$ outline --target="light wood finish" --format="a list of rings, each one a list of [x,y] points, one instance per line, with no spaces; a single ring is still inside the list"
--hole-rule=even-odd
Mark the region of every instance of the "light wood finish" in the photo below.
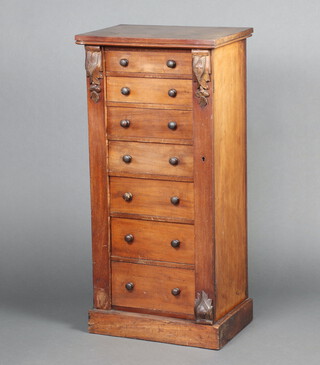
[[[117,218],[137,219],[142,220],[161,222],[174,223],[189,224],[193,225],[194,224],[194,220],[185,218],[168,216],[157,216],[145,214],[139,214],[131,213],[129,214],[125,212],[124,213],[120,212],[110,212],[110,216]]]
[[[245,64],[246,52],[246,41],[240,41],[215,50],[212,58],[214,74],[215,88],[220,91],[214,93],[214,152],[215,198],[214,202],[215,210],[215,270],[216,292],[216,316],[218,320],[236,305],[242,302],[247,296],[247,258],[246,211],[246,68]]]
[[[148,309],[144,308],[137,308],[118,306],[114,306],[113,305],[112,310],[117,311],[122,311],[134,313],[139,313],[148,314],[153,316],[156,315],[156,316],[169,317],[176,319],[177,318],[191,320],[195,319],[194,318],[194,313],[190,314],[162,311],[157,309],[153,310]]]
[[[179,75],[180,78],[191,77],[192,73],[191,60],[191,55],[190,51],[167,50],[135,49],[129,49],[127,48],[119,50],[114,50],[113,48],[106,50],[106,72],[108,73],[112,72],[131,73],[131,72],[138,73],[165,74],[167,78],[173,75]],[[167,66],[167,60],[173,60],[177,63],[173,69]],[[120,65],[120,59],[124,59],[128,60],[128,65],[124,67]]]
[[[155,47],[190,48],[209,49],[218,47],[251,36],[253,32],[253,28],[228,27],[207,27],[173,26],[141,25],[132,25],[122,24],[116,26],[95,31],[77,35],[75,37],[76,43],[81,44],[97,44],[116,46],[128,46]],[[195,12],[198,10],[195,6]]]
[[[142,265],[129,263],[112,262],[112,301],[113,305],[119,306],[139,308],[145,308],[151,310],[161,310],[169,312],[173,312],[189,314],[193,314],[194,294],[194,275],[192,270],[176,269],[157,266]],[[128,291],[125,286],[127,282],[131,282],[135,285],[132,291]],[[181,291],[179,295],[175,296],[170,292],[175,288],[179,288]]]
[[[194,264],[183,263],[171,262],[167,261],[147,260],[139,258],[130,258],[118,256],[111,255],[111,259],[114,261],[131,263],[138,264],[166,267],[173,268],[178,268],[188,270],[194,270]]]
[[[111,227],[112,235],[111,239],[112,245],[112,255],[124,257],[153,260],[169,261],[177,263],[194,263],[194,226],[192,225],[155,222],[136,220],[112,218],[111,223]],[[131,234],[135,237],[132,243],[127,243],[124,238],[127,234]],[[180,245],[177,249],[170,245],[172,240],[180,240]]]
[[[192,80],[160,79],[153,79],[126,77],[107,77],[107,91],[106,95],[108,101],[130,103],[148,103],[163,104],[177,106],[192,106]],[[129,95],[122,95],[121,90],[123,87],[127,87],[131,90]],[[177,93],[176,97],[171,97],[167,94],[170,89],[175,89]]]
[[[213,142],[213,133],[214,135],[212,108],[212,98],[209,97],[207,106],[203,109],[197,101],[194,104],[193,112],[194,126],[194,181],[195,203],[195,245],[196,243],[195,257],[196,292],[205,291],[209,297],[213,302],[213,307],[215,303],[214,268],[214,203],[213,199],[214,195],[214,177],[213,173],[214,167]],[[210,81],[209,86],[209,94],[212,95],[213,91],[213,85]],[[193,82],[193,88],[195,94],[198,86],[197,82]]]
[[[252,300],[248,298],[246,208],[246,38],[251,36],[252,28],[232,28],[137,26],[120,25],[116,27],[76,36],[77,42],[86,44],[86,65],[88,96],[93,246],[94,311],[90,311],[89,332],[145,339],[215,349],[219,349],[252,320]],[[166,67],[167,59],[174,59],[177,63],[175,68]],[[180,163],[173,167],[169,162],[170,157],[177,157]],[[170,130],[167,126],[170,121],[177,122],[177,130]],[[129,128],[120,127],[120,120],[130,120]],[[130,62],[125,68],[118,63],[123,57]],[[123,237],[131,233],[135,238],[129,244]],[[172,248],[171,241],[180,240],[180,248]],[[123,87],[131,88],[127,97],[120,92]],[[171,292],[176,286],[182,292],[174,297]],[[176,98],[168,95],[169,89],[177,90]],[[135,283],[132,291],[125,288],[127,282]],[[172,197],[180,198],[179,205],[172,205]]]
[[[131,313],[120,311],[105,311],[93,310],[89,312],[89,332],[94,333],[133,338],[190,346],[217,350],[221,348],[239,332],[251,322],[252,318],[252,299],[247,299],[236,307],[220,320],[212,326],[195,324],[193,321],[179,319],[167,318],[151,315],[136,313]]]
[[[157,109],[159,110],[134,108],[109,107],[107,110],[108,125],[107,134],[108,138],[112,140],[116,140],[120,139],[125,140],[135,140],[138,138],[147,138],[149,141],[152,140],[156,142],[162,139],[167,139],[173,143],[179,143],[180,138],[190,144],[192,143],[192,112],[188,111],[174,110],[167,110]],[[127,129],[120,126],[120,120],[130,120],[130,125]],[[168,123],[171,121],[177,122],[177,127],[175,131],[168,128]]]
[[[192,219],[194,218],[194,204],[193,183],[165,181],[166,180],[149,180],[126,178],[110,177],[110,213],[138,214],[159,217],[166,217]],[[133,196],[132,201],[124,201],[123,196],[125,192],[130,192]],[[178,196],[181,202],[177,205],[173,205],[170,200],[174,196]]]
[[[106,167],[106,152],[107,154],[105,139],[104,135],[105,125],[104,107],[102,102],[96,103],[92,100],[90,90],[90,78],[87,78],[87,85],[88,121],[89,141],[90,163],[90,185],[92,214],[91,218],[92,234],[92,250],[93,284],[93,297],[94,307],[98,309],[111,309],[110,280],[109,248],[108,203],[108,180],[105,173]],[[100,86],[101,90],[99,98],[103,99],[104,93],[104,83],[102,82]],[[97,50],[99,53],[99,46]]]
[[[188,106],[184,105],[171,105],[163,104],[161,105],[153,103],[147,103],[149,104],[143,103],[134,103],[127,104],[122,102],[108,101],[107,99],[105,103],[107,108],[110,107],[127,107],[134,108],[153,109],[157,109],[157,111],[160,107],[162,110],[175,110],[192,111],[192,105]]]
[[[193,150],[192,146],[164,144],[127,142],[111,141],[109,144],[109,174],[111,175],[121,173],[129,176],[133,174],[142,174],[145,176],[155,174],[159,176],[179,176],[192,178],[193,174]],[[171,165],[169,162],[170,158],[178,158],[178,165]],[[130,163],[123,162],[123,156],[130,156],[132,159]]]

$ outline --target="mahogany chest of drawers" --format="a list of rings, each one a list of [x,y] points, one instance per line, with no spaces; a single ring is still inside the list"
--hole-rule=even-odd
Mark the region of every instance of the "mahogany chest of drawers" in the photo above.
[[[221,28],[120,25],[76,36],[76,43],[85,45],[87,81],[91,185],[94,306],[89,313],[89,332],[135,338],[215,349],[219,349],[252,320],[252,301],[247,294],[246,167],[246,38],[251,36],[253,28]]]

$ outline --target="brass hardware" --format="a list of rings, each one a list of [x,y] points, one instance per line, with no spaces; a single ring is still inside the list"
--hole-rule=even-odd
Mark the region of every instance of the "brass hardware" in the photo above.
[[[129,282],[125,284],[125,288],[129,291],[132,291],[134,287],[134,283],[130,282]]]
[[[123,197],[124,200],[128,202],[132,200],[133,196],[132,193],[128,192],[124,193],[122,197]]]
[[[124,128],[128,128],[130,125],[130,121],[128,120],[121,120],[120,122],[120,126]]]
[[[171,295],[178,296],[181,292],[182,291],[178,288],[174,288],[175,289],[172,289],[171,293],[173,294]]]
[[[177,128],[177,123],[173,121],[170,121],[168,124],[168,128],[172,130],[176,130]]]
[[[121,89],[121,93],[126,96],[128,96],[130,93],[130,88],[128,87],[122,87]]]
[[[179,197],[174,196],[173,198],[172,196],[170,200],[173,205],[178,205],[180,201]]]
[[[122,158],[122,160],[126,163],[130,163],[132,161],[132,157],[129,155],[124,155]]]
[[[167,67],[172,68],[172,69],[176,67],[176,61],[172,60],[168,60],[166,64],[167,64]]]
[[[128,243],[132,243],[134,240],[134,236],[132,234],[128,234],[124,236],[124,240]]]
[[[129,62],[127,59],[121,59],[119,63],[120,63],[121,66],[126,67],[128,66]]]
[[[168,95],[173,98],[177,96],[177,91],[175,89],[171,89],[168,91]]]
[[[172,240],[171,242],[171,246],[174,248],[176,248],[180,247],[180,241],[178,240]]]
[[[178,165],[179,163],[179,159],[176,157],[172,157],[169,159],[169,163],[174,166]]]

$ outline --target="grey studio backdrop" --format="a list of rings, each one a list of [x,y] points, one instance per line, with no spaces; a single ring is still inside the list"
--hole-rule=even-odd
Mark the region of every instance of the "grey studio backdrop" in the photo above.
[[[1,52],[0,60],[1,86],[0,92],[1,118],[0,148],[1,164],[0,192],[1,196],[0,221],[0,364],[113,364],[227,364],[282,364],[319,364],[320,234],[320,119],[320,47],[320,4],[319,0],[219,1],[129,0],[107,1],[59,0],[7,1],[0,2]],[[119,23],[208,26],[253,26],[256,32],[248,41],[248,205],[250,295],[255,300],[254,321],[220,352],[150,342],[86,334],[87,310],[91,305],[91,275],[90,216],[86,97],[83,47],[74,45],[74,34],[115,25]]]

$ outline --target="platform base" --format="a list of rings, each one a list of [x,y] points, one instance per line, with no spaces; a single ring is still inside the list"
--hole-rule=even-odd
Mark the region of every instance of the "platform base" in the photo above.
[[[100,310],[89,310],[89,332],[92,333],[147,340],[189,346],[219,350],[252,320],[252,313],[253,307],[252,299],[248,298],[213,325],[207,325],[197,324],[192,321],[137,313],[132,313],[112,310],[108,311]]]

